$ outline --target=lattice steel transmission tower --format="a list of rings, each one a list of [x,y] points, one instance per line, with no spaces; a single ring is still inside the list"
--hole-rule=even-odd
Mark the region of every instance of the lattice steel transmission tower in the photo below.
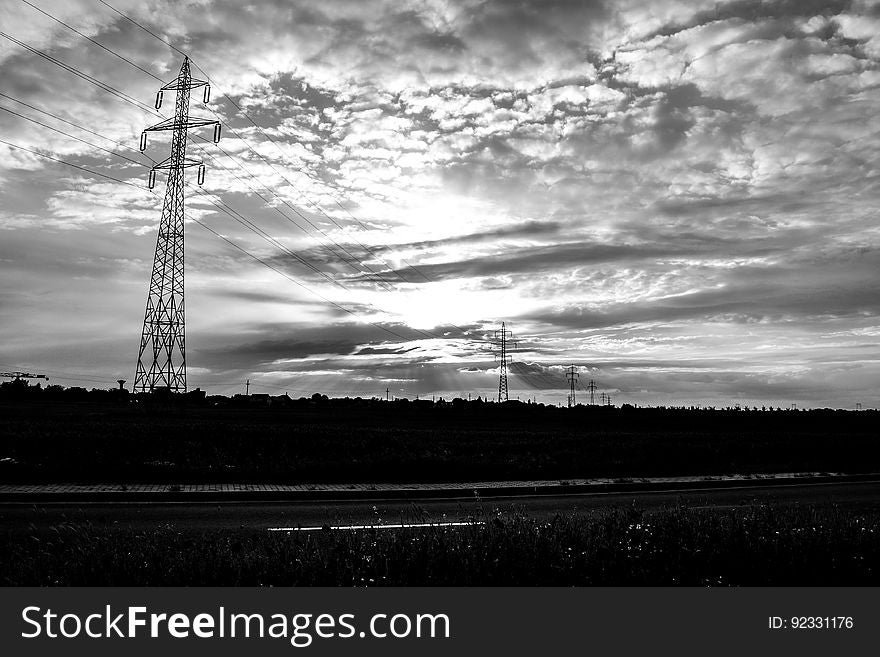
[[[203,162],[186,157],[187,129],[213,125],[215,144],[220,140],[220,121],[189,117],[190,91],[204,86],[203,99],[206,105],[210,100],[210,89],[208,82],[191,77],[189,60],[185,57],[178,76],[158,91],[155,106],[160,109],[165,91],[176,91],[175,115],[144,130],[141,136],[140,151],[147,149],[147,132],[172,131],[171,155],[151,169],[149,176],[149,189],[155,187],[156,171],[161,169],[169,172],[158,233],[133,389],[137,392],[151,392],[157,389],[164,389],[176,392],[186,392],[185,322],[184,297],[184,169],[198,166],[197,182],[200,186],[204,181],[205,169]]]
[[[570,391],[568,399],[568,407],[571,408],[576,404],[575,393],[576,383],[579,377],[578,369],[573,365],[571,365],[566,372],[566,378],[570,385]]]
[[[500,364],[498,396],[498,402],[509,401],[508,390],[508,368],[512,361],[508,353],[509,346],[516,347],[516,342],[513,338],[512,332],[507,329],[505,323],[502,321],[502,327],[494,332],[493,345],[493,351],[496,359]]]
[[[591,379],[587,387],[587,391],[589,392],[589,399],[590,399],[589,403],[591,406],[595,405],[595,396],[596,386],[595,381]]]

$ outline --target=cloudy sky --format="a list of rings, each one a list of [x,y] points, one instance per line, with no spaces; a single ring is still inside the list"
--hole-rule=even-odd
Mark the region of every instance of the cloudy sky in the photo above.
[[[207,164],[205,188],[187,187],[187,213],[227,240],[190,221],[187,226],[187,335],[189,386],[231,395],[251,379],[251,392],[445,396],[497,391],[497,369],[485,340],[504,320],[520,339],[510,382],[512,397],[565,400],[563,367],[574,363],[616,402],[876,407],[880,326],[878,201],[880,137],[880,3],[872,0],[624,0],[279,0],[244,3],[233,0],[69,0],[0,0],[0,140],[0,175],[0,369],[40,371],[60,384],[104,387],[133,377],[165,179],[151,193],[92,173],[144,186],[151,161],[167,157],[168,139],[153,138],[144,156],[137,149],[141,129],[162,119],[151,108],[159,83],[178,74],[184,51],[214,84],[210,105],[193,100],[192,113],[222,120],[225,136],[218,146],[193,139],[188,152]],[[217,210],[222,203],[255,229]],[[73,168],[21,148],[86,168]]]

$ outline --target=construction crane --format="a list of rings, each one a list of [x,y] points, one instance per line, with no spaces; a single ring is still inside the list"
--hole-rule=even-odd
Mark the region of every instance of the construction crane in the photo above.
[[[27,379],[43,379],[47,381],[50,380],[48,376],[41,374],[35,374],[23,372],[0,372],[0,377],[10,378],[14,380]]]

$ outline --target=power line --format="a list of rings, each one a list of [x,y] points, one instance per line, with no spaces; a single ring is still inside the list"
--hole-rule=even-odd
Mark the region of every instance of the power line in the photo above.
[[[57,65],[106,91],[131,104],[138,108],[158,115],[163,118],[165,117],[139,101],[107,84],[99,80],[82,72],[75,67],[66,64],[62,61],[32,47],[19,40],[4,33],[0,32],[1,35],[17,44]],[[338,254],[334,254],[354,270],[361,274],[365,273],[353,263],[358,262],[380,281],[385,285],[387,289],[392,289],[390,284],[379,273],[374,271],[367,263],[360,261],[344,247],[330,237],[321,229],[309,220],[298,210],[289,204],[286,200],[271,189],[267,185],[262,184],[268,191],[290,208],[313,228],[319,232],[338,248],[348,254],[352,259],[351,261]],[[244,142],[248,149],[264,161],[290,185],[297,192],[338,226],[338,224],[318,206],[312,202],[304,195],[264,157],[259,153],[243,138],[231,128],[229,128],[232,133]],[[103,45],[78,31],[67,24],[44,11],[34,7],[49,17],[99,46],[106,51],[117,56],[121,59],[131,64],[140,70],[147,72],[148,74],[157,79],[155,75],[146,71],[129,60]],[[249,175],[255,179],[260,180],[241,163],[236,161],[239,167]],[[153,36],[159,38],[153,33],[131,19],[127,19],[145,30]],[[306,232],[302,227],[275,208],[280,214]],[[449,324],[456,327],[463,335],[468,335],[468,331],[453,324]],[[262,134],[271,140],[253,121],[248,115],[248,118]],[[224,97],[241,111],[244,111],[228,97],[224,93]],[[210,80],[209,76],[201,68],[196,65],[197,68]],[[363,247],[370,253],[375,256],[374,252],[362,244]],[[112,9],[118,14],[123,15],[105,2],[103,3]],[[258,194],[262,200],[272,207],[262,195]],[[431,334],[432,337],[439,339],[441,337]],[[224,150],[224,153],[231,158],[233,157]],[[404,282],[406,282],[404,278],[397,273]],[[256,194],[256,189],[251,188]],[[218,117],[217,113],[211,110]]]
[[[1,31],[0,35],[33,53],[55,64],[71,73],[112,94],[124,101],[138,108],[166,119],[162,114],[145,104],[120,91],[114,87],[91,76],[82,72],[80,69],[69,65],[59,59],[52,56],[31,46]],[[126,58],[120,55],[111,49],[83,34],[74,28],[56,18],[47,12],[34,7],[42,13],[68,28],[79,35],[126,62],[147,73],[158,80],[159,78]],[[356,262],[356,257],[339,244],[333,240],[322,230],[310,221],[295,208],[279,195],[264,184],[267,190],[288,206],[313,228],[323,235],[340,249],[344,251]],[[256,156],[261,157],[248,143],[233,130],[229,128],[232,133],[241,139]],[[259,181],[259,178],[248,170],[241,164],[237,162],[238,166],[244,170],[251,177]],[[359,273],[363,273],[348,260],[338,254],[334,254],[349,265],[354,267]],[[284,177],[284,180],[293,187],[292,183]],[[21,0],[32,6],[27,0]],[[232,158],[230,154],[224,151],[226,155]],[[211,110],[217,117],[217,113]],[[261,196],[265,202],[269,202]],[[273,165],[272,169],[277,171]],[[376,276],[376,272],[371,271]],[[369,270],[369,266],[365,265]]]
[[[190,182],[186,185],[203,196],[220,211],[247,228],[268,242],[327,280],[331,284],[335,285],[346,291],[351,292],[348,288],[328,275],[272,237],[239,212],[221,200],[215,200],[210,193],[193,186]],[[283,272],[263,260],[258,258],[259,262],[279,273]],[[424,337],[431,338],[437,337],[423,332]],[[295,283],[306,289],[300,282],[290,279]],[[335,303],[321,296],[328,303]],[[348,310],[343,308],[347,312],[353,312]],[[190,217],[193,221],[197,220]],[[318,294],[312,291],[313,294]]]
[[[302,192],[270,162],[263,155],[258,152],[242,137],[230,126],[227,125],[227,129],[235,136],[241,140],[248,148],[252,152],[269,166],[295,191],[310,205],[323,215],[342,231],[342,227],[319,206]],[[343,250],[353,259],[359,262],[390,289],[390,283],[383,279],[379,272],[375,272],[365,263],[359,260],[342,246],[333,240],[320,228],[316,226],[294,208],[288,204],[286,200],[276,193],[271,192],[278,198],[300,216],[304,220],[316,230],[335,243],[337,247]],[[127,20],[177,52],[187,57],[187,54],[172,45],[141,24],[116,9],[107,3],[99,0],[106,6]],[[223,93],[223,97],[248,119],[253,126],[267,139],[283,154],[276,142],[268,135],[263,130],[260,126],[256,124],[244,110],[227,95]],[[92,39],[84,35],[71,27],[70,29],[85,37],[97,45],[126,61],[130,61],[125,58]],[[198,69],[208,82],[216,86],[206,72],[193,61],[193,66]],[[358,242],[362,247],[375,257],[375,252],[371,251],[370,248],[363,244]],[[154,77],[156,76],[133,63],[132,65]],[[59,20],[46,13],[41,10],[40,11],[55,20]],[[314,180],[314,178],[304,171],[297,169],[301,171]],[[208,108],[216,116],[220,116],[213,110]],[[360,224],[365,230],[367,228],[361,224]],[[65,25],[63,21],[57,21]],[[405,281],[401,275],[401,280]],[[25,2],[28,0],[21,0]]]
[[[118,15],[175,51],[180,54],[189,57],[189,54],[184,52],[143,25],[117,9],[104,0],[98,0]],[[281,155],[285,155],[274,139],[269,135],[250,117],[245,110],[241,107],[226,94],[220,91],[224,98],[259,131],[262,136],[274,145]],[[230,127],[230,131],[247,145],[249,149],[275,170],[275,166],[268,162],[265,157],[255,151],[248,143]],[[366,226],[343,205],[339,202],[338,198],[334,198],[337,205],[358,223],[362,229],[367,230]],[[403,261],[407,266],[418,274],[427,282],[434,282],[430,278],[410,263]],[[208,74],[197,62],[193,61],[193,66],[198,69],[208,82],[217,87]],[[313,180],[322,184],[326,184],[315,177],[305,169],[297,169]],[[282,175],[283,179],[304,198],[306,198],[287,178]],[[467,335],[469,331],[454,324],[449,324],[459,330],[462,334]],[[341,229],[341,228],[324,210],[319,211]],[[367,245],[361,244],[373,257],[378,257]],[[408,282],[398,271],[394,271],[403,282]],[[310,201],[314,207],[318,206]],[[380,260],[384,261],[380,256]]]
[[[203,196],[220,211],[224,213],[279,249],[332,284],[348,290],[347,288],[304,258],[290,249],[267,233],[239,212],[220,199],[215,199],[211,193],[190,184],[186,185]]]
[[[316,225],[278,193],[273,190],[265,183],[260,181],[261,185],[314,229],[350,257],[352,262],[358,262],[389,289],[393,289],[390,283],[383,278],[380,273],[376,272],[365,262],[359,259],[346,248],[331,238],[323,229]],[[303,198],[327,218],[333,221],[321,208],[311,201],[281,172],[232,128],[227,126],[228,131],[243,142],[249,150],[266,164]],[[242,164],[238,162],[238,166],[256,180],[261,180],[252,173]],[[349,263],[344,256],[336,255],[345,262]],[[212,113],[219,117],[217,113],[209,108]],[[202,71],[202,75],[208,76]],[[361,274],[366,273],[360,270]],[[224,151],[227,156],[231,156]]]
[[[132,66],[161,82],[162,81],[159,77],[130,60],[112,50],[63,21],[33,4],[27,0],[21,0],[21,1],[47,17],[74,32],[92,43]]]
[[[32,53],[66,70],[72,74],[90,83],[140,109],[146,109],[146,111],[153,112],[153,109],[121,91],[83,72],[44,52],[37,49],[0,30],[0,36],[1,36]]]
[[[144,186],[136,184],[129,181],[122,180],[113,176],[96,171],[49,155],[35,150],[31,149],[0,139],[0,143],[6,144],[7,146],[31,153],[38,156],[81,170],[90,174],[99,176],[121,184],[123,184],[148,192],[150,191]]]
[[[267,185],[261,182],[262,186],[293,210],[295,214],[324,236],[330,242],[350,255],[352,259],[347,259],[343,256],[333,251],[329,244],[323,244],[296,221],[267,199],[249,183],[244,180],[228,168],[217,162],[216,158],[206,153],[206,155],[214,165],[219,167],[232,175],[238,180],[245,185],[269,207],[309,237],[314,240],[336,258],[338,258],[360,274],[365,274],[357,265],[358,259],[331,238],[322,230],[316,226],[297,209],[289,204]],[[249,176],[259,181],[258,177],[247,169],[242,163],[236,163]],[[218,147],[221,152],[234,161],[234,156],[229,153],[221,147]],[[202,138],[195,138],[194,141],[208,142]],[[394,289],[386,283],[386,290]]]
[[[190,217],[191,220],[240,251],[317,297],[340,310],[355,317],[361,319],[356,312],[337,303],[297,281],[285,273],[211,228],[197,218]],[[153,195],[147,187],[126,181],[49,155],[0,139],[0,143],[48,159],[121,184],[125,184]],[[403,341],[411,340],[383,325],[366,320],[369,324]]]
[[[6,38],[51,62],[94,85],[124,101],[140,109],[159,116],[165,119],[165,117],[148,106],[115,89],[114,87],[88,75],[83,73],[78,69],[67,64],[58,59],[31,47],[23,42],[0,31],[0,35]],[[7,111],[44,126],[84,143],[89,143],[74,136],[52,127],[29,118],[10,110],[5,110]],[[59,119],[69,124],[97,135],[99,134],[64,119]],[[15,102],[19,102],[33,108],[34,107],[16,99],[2,94]],[[112,153],[140,165],[141,164],[124,156],[114,153]],[[99,146],[90,143],[92,147],[107,151]],[[254,174],[247,172],[252,178],[258,179]],[[149,159],[155,163],[155,160],[145,155]],[[261,199],[268,203],[264,197],[260,196]],[[224,151],[231,159],[231,155]],[[242,165],[238,165],[243,169]],[[300,227],[301,230],[306,231]],[[36,108],[39,111],[43,111]]]
[[[179,54],[190,57],[194,67],[198,69],[208,82],[217,87],[205,70],[201,67],[186,53],[164,39],[140,23],[103,0],[98,0],[103,4],[121,17],[150,35]],[[259,131],[261,135],[269,141],[284,155],[277,143],[270,135],[266,134],[262,127],[255,122],[246,111],[226,94],[220,91],[224,98]],[[366,226],[336,199],[337,205],[357,222],[366,231]],[[301,169],[297,169],[313,180],[322,184],[326,182],[315,178],[311,173]],[[247,144],[245,140],[235,133],[243,141]],[[260,157],[265,160],[259,153],[255,153]],[[292,188],[296,188],[288,181]],[[331,221],[335,221],[328,216]]]
[[[236,221],[244,226],[298,261],[333,284],[349,292],[349,289],[270,236],[239,212],[221,200],[215,201],[209,192],[193,187],[190,182],[186,185],[195,190],[201,195],[207,198],[213,205]],[[341,306],[306,287],[293,279],[289,279],[293,282],[344,311],[357,316],[355,312]],[[416,329],[410,329],[428,339],[442,339],[438,336]],[[279,273],[283,273],[268,263],[252,254],[248,253],[251,257],[255,258],[261,263]],[[215,232],[194,218],[189,217],[210,231]],[[395,332],[396,336],[403,340],[408,340]],[[215,233],[219,237],[227,241],[225,237]],[[369,322],[375,326],[380,325]],[[288,278],[287,274],[281,274]]]
[[[59,129],[5,107],[0,106],[0,110],[4,111],[43,127],[54,131],[65,136],[92,147],[125,160],[139,166],[147,166],[142,163],[123,155],[89,142],[83,139]]]
[[[0,92],[0,96],[29,108],[71,126],[107,140],[123,148],[129,149],[128,145],[118,141],[85,127],[58,116],[52,113],[34,106],[4,93]],[[158,162],[145,153],[140,153],[145,157],[155,164]]]
[[[292,251],[262,230],[225,202],[209,199],[211,203],[240,223],[242,223],[251,230],[326,279],[331,283],[349,291],[348,287],[321,271],[298,254]],[[306,234],[309,234],[300,226],[276,207],[271,205],[266,199],[248,184],[248,185],[261,199],[278,212],[286,219],[290,221]],[[431,332],[412,328],[413,331],[429,339],[444,339]],[[209,193],[199,189],[197,191],[204,196],[209,197]],[[241,181],[239,177],[221,165],[220,166]],[[206,154],[213,163],[217,164],[216,159]],[[220,150],[231,157],[221,146]],[[350,265],[344,258],[339,258]],[[298,215],[303,216],[294,208]],[[242,169],[247,170],[243,166],[239,165]],[[252,173],[252,177],[257,178]],[[358,269],[353,268],[361,273]]]
[[[332,283],[347,291],[350,290],[289,249],[266,233],[252,222],[222,201],[214,201],[208,193],[198,188],[194,188],[202,195],[208,197],[210,202],[220,210],[251,230]],[[20,117],[28,120],[80,142],[91,147],[99,149],[143,167],[143,164],[124,156],[77,137],[59,129],[35,120],[8,109],[0,106],[0,110],[6,111]],[[119,183],[132,185],[140,189],[144,188],[111,176],[92,171],[86,168],[1,140],[6,144],[80,169],[92,173],[100,175]],[[306,290],[338,308],[357,316],[355,313],[317,293],[286,275],[290,280]],[[438,337],[416,329],[412,329],[426,338],[432,339]],[[280,273],[278,269],[273,267],[261,259],[257,259],[263,264]],[[408,340],[396,332],[390,331],[394,336],[404,340]],[[193,219],[209,231],[215,232],[201,222]],[[226,241],[230,243],[226,238],[214,233]],[[81,127],[76,124],[69,122],[76,127]]]
[[[295,191],[309,204],[338,228],[344,230],[340,224],[319,205],[310,199],[282,174],[260,153],[251,147],[250,143],[229,126],[229,131],[246,145],[248,149],[272,168]],[[221,91],[221,95],[243,116],[251,123],[266,140],[273,144],[280,154],[285,157],[283,152],[277,142],[269,135],[251,118],[249,114],[225,93]],[[355,238],[355,243],[365,249],[369,255],[388,265],[389,264],[370,247]],[[356,217],[334,196],[334,201],[345,212],[364,230],[368,230],[361,220]],[[328,183],[315,177],[304,167],[295,167],[296,170],[302,173],[312,180],[323,185]],[[417,273],[427,282],[433,282],[429,277],[412,265],[404,260],[404,264]],[[389,270],[394,272],[403,283],[410,283],[400,272],[389,266]],[[208,74],[194,61],[193,66],[198,69],[203,76],[213,84]],[[386,282],[378,273],[371,270],[372,274],[378,277],[381,281]],[[468,332],[458,327],[464,334]]]
[[[284,153],[276,141],[259,126],[246,111],[225,93],[221,91],[222,96],[243,116],[251,123],[266,140],[273,144],[280,154],[285,157]],[[284,178],[287,183],[303,198],[338,228],[344,230],[342,226],[320,206],[310,199],[288,180]],[[354,216],[339,200],[334,194],[334,202],[364,230],[368,230],[361,220]],[[303,166],[294,168],[313,181],[323,185],[328,183],[317,178]],[[362,247],[372,256],[387,264],[375,251],[355,238],[355,242]],[[433,282],[427,276],[412,265],[404,261],[407,266],[415,271],[428,282]],[[210,81],[210,76],[194,61],[193,65]],[[392,269],[401,281],[408,282],[400,272]],[[272,166],[261,154],[251,149],[259,157]],[[247,142],[230,128],[234,135],[238,137],[247,144]]]
[[[334,302],[314,291],[292,278],[282,271],[264,260],[248,251],[214,230],[195,217],[190,219],[216,236],[240,251],[286,278],[292,282],[322,299],[333,306],[353,316],[358,317],[357,313]],[[408,341],[408,339],[390,329],[374,322],[367,322],[372,325],[385,331],[403,341]]]
[[[232,128],[228,127],[229,131],[243,142],[248,148],[253,153],[268,165],[293,189],[314,208],[341,230],[343,229],[336,220],[302,192],[270,162],[250,145],[247,141]],[[284,158],[284,154],[277,142],[269,135],[236,103],[226,94],[220,91],[224,98],[230,103],[259,131],[262,136],[272,143]],[[410,282],[397,270],[392,267],[370,247],[356,239],[355,243],[362,247],[369,255],[388,265],[390,271],[394,273],[404,283]],[[390,289],[391,284],[378,272],[373,271],[369,265],[352,254],[334,240],[335,244],[363,266],[374,276]],[[316,226],[288,203],[285,199],[270,189],[271,193],[289,207],[323,235],[331,239],[324,231]],[[417,273],[427,282],[435,282],[414,266],[404,260],[404,264]],[[338,200],[334,199],[339,206],[360,225],[362,229],[367,230],[366,226],[343,206]],[[325,182],[315,178],[305,168],[295,168],[319,184],[325,184]],[[214,84],[209,75],[194,61],[193,66],[198,69],[205,79]],[[449,323],[464,335],[468,335],[469,331],[454,324]],[[209,110],[217,116],[216,112]],[[246,168],[240,165],[245,171]],[[138,25],[136,21],[131,21]],[[103,4],[108,5],[101,0]]]
[[[159,116],[165,118],[164,116],[145,104],[119,91],[110,85],[84,73],[75,67],[69,65],[56,58],[36,49],[13,37],[1,31],[0,35],[62,68],[126,102],[140,109]],[[249,171],[242,165],[238,162],[238,166],[244,170],[251,177],[258,179],[258,177]],[[293,209],[302,217],[303,215],[290,206],[269,188],[265,188],[272,193],[283,202]],[[350,265],[352,264],[343,257],[339,258]],[[330,241],[339,246],[331,237]],[[312,226],[317,229],[313,224],[303,217]],[[260,196],[261,199],[268,203],[264,197]],[[359,270],[355,268],[360,273],[364,273]]]
[[[120,99],[141,109],[150,113],[156,114],[164,119],[165,117],[143,103],[122,92],[108,84],[101,81],[89,75],[84,73],[75,67],[71,66],[52,56],[28,45],[12,36],[0,31],[0,35],[33,53],[63,68],[69,72],[85,80],[103,90],[114,95]],[[310,221],[295,208],[279,195],[264,184],[263,186],[278,199],[293,210],[311,226],[341,250],[349,254],[352,258],[352,260],[357,261],[357,258],[337,242],[328,236],[325,232]],[[233,131],[233,133],[237,136],[246,144],[249,149],[264,161],[286,181],[292,187],[295,189],[297,188],[285,177],[269,162],[260,154],[251,147],[249,143]],[[69,28],[78,34],[101,46],[105,50],[113,54],[119,55],[105,46],[86,36],[63,22],[55,18],[46,12],[40,11],[61,24]],[[383,279],[381,275],[371,269],[367,263],[360,263],[367,269],[390,289],[390,285],[387,281]],[[352,264],[352,262],[341,256],[334,254],[359,273],[364,273]],[[236,161],[239,167],[243,169],[247,174],[254,178],[259,180],[259,178],[252,173],[245,167],[241,163]],[[159,39],[159,37],[134,21],[125,17],[130,21],[145,30],[153,36]],[[450,324],[459,330],[464,335],[468,335],[470,332],[454,324]],[[418,331],[425,335],[429,335],[433,338],[442,339],[442,337],[422,331]],[[121,56],[119,56],[122,60],[132,64],[143,71],[140,67]],[[108,4],[102,0],[102,3],[114,10],[118,14],[123,15]],[[268,204],[267,200],[258,194],[262,200]],[[369,251],[369,248],[364,245],[363,246]],[[226,154],[231,158],[233,157],[227,153]],[[280,213],[289,220],[291,219]],[[333,219],[324,213],[328,218]],[[157,77],[148,72],[153,77]],[[314,207],[319,207],[313,203]],[[302,230],[302,226],[297,226]],[[170,45],[163,41],[166,45]],[[175,48],[178,52],[182,52]],[[229,99],[234,105],[235,103]],[[300,193],[305,199],[305,196]],[[202,69],[196,65],[197,68]]]
[[[155,38],[185,57],[189,57],[188,53],[182,51],[166,41],[158,35],[118,10],[103,0],[97,0],[120,16],[148,33]]]

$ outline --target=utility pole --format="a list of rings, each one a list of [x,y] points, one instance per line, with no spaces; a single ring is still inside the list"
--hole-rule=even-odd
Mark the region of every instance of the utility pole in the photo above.
[[[388,387],[386,387],[386,401],[390,401],[390,388]]]
[[[568,407],[570,408],[575,405],[575,390],[576,382],[579,377],[579,373],[577,372],[576,367],[572,364],[566,372],[566,378],[570,385],[570,391],[568,401]]]
[[[200,186],[204,182],[205,168],[203,163],[186,157],[187,129],[213,125],[215,144],[220,140],[220,121],[189,117],[190,91],[204,86],[203,99],[206,105],[210,98],[208,82],[191,78],[189,60],[185,57],[178,76],[159,90],[155,106],[157,110],[161,107],[164,91],[176,91],[175,116],[143,130],[140,146],[142,153],[147,147],[147,132],[172,131],[171,155],[153,167],[149,175],[149,189],[154,188],[157,170],[167,170],[168,174],[162,213],[159,226],[134,383],[134,392],[151,392],[157,389],[165,389],[175,392],[186,392],[184,284],[184,168],[198,167],[197,181]]]
[[[249,379],[247,379],[246,382],[246,396],[249,396]]]
[[[515,348],[516,342],[513,338],[513,334],[506,328],[506,324],[502,321],[502,327],[494,332],[493,345],[493,351],[495,358],[500,364],[498,396],[498,402],[509,401],[508,388],[508,368],[512,361],[508,353],[508,342]]]
[[[590,399],[589,403],[591,406],[595,405],[595,396],[596,386],[595,381],[591,379],[587,387],[589,394],[589,399]]]

